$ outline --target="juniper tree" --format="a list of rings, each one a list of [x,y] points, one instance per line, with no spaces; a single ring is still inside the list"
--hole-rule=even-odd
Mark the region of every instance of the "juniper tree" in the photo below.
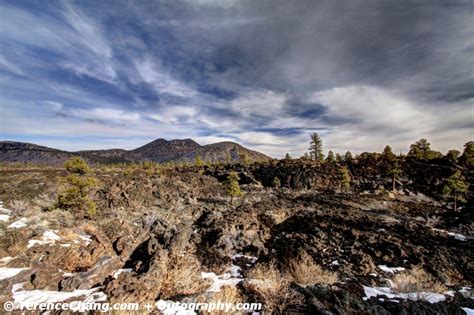
[[[90,197],[92,190],[97,184],[96,180],[92,177],[87,175],[90,173],[90,167],[85,161],[77,157],[65,162],[64,165],[65,169],[70,173],[64,180],[66,187],[59,192],[55,207],[67,210],[79,211],[82,219],[84,216],[84,212],[86,212],[90,218],[96,214],[96,204]]]
[[[223,183],[223,187],[227,195],[231,196],[231,202],[233,205],[233,199],[234,197],[238,197],[242,195],[239,184],[239,179],[240,179],[237,173],[235,172],[230,172],[227,177],[227,178]]]
[[[337,163],[341,163],[342,161],[342,156],[338,153],[337,152],[335,158]]]
[[[452,197],[454,201],[454,210],[457,211],[457,201],[465,201],[464,197],[468,190],[468,185],[465,181],[465,179],[462,175],[460,171],[457,171],[447,179],[443,188],[443,195],[447,197]]]
[[[285,160],[291,160],[292,158],[289,153],[286,153],[285,158]]]
[[[428,160],[442,157],[441,153],[437,151],[431,150],[430,146],[431,146],[429,142],[425,139],[420,139],[420,140],[416,142],[410,146],[410,150],[408,154],[408,156],[414,157],[418,159],[426,159]]]
[[[309,147],[311,159],[319,161],[323,161],[324,157],[323,150],[323,144],[322,140],[318,135],[317,133],[313,133],[310,137],[311,141],[310,142],[310,149]]]

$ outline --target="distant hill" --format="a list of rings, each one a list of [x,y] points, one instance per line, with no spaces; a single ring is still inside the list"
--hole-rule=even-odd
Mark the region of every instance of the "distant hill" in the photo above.
[[[152,161],[159,162],[176,161],[193,162],[198,154],[204,161],[215,162],[223,162],[227,161],[234,162],[240,161],[241,157],[245,154],[253,161],[258,160],[266,160],[271,158],[263,154],[246,148],[234,142],[222,142],[203,146],[191,139],[180,139],[172,140],[158,139],[140,147],[132,150],[115,149],[101,150],[90,150],[71,152],[60,150],[28,143],[8,141],[0,141],[0,162],[7,162],[28,163],[52,165],[60,165],[65,161],[75,156],[79,156],[91,163],[112,163],[129,162]]]

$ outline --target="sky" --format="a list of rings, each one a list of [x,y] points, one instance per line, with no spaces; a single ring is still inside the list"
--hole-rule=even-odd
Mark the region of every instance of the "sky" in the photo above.
[[[309,134],[316,132],[322,137],[325,151],[347,152],[380,151],[388,144],[397,152],[407,152],[410,144],[426,137],[435,149],[445,152],[453,148],[461,150],[464,143],[474,139],[474,2],[469,0],[436,1],[336,0],[324,1],[306,0],[256,0],[82,1],[0,1],[0,140],[24,141],[67,150],[120,148],[133,149],[157,138],[174,139],[191,138],[202,144],[231,140],[274,157],[282,157],[287,152],[296,157],[309,150]]]

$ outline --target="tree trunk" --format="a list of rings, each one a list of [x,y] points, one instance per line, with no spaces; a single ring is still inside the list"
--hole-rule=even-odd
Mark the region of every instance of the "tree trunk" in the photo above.
[[[454,200],[454,211],[457,211],[457,198],[455,195]]]
[[[392,191],[395,192],[396,188],[396,180],[394,175],[392,178]]]

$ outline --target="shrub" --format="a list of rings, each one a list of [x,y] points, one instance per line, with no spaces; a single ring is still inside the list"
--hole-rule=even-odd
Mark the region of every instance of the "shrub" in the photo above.
[[[273,185],[273,187],[277,188],[281,187],[281,182],[279,178],[275,176],[272,183]]]
[[[96,205],[90,197],[91,190],[96,187],[97,183],[93,177],[85,176],[90,170],[89,166],[82,160],[80,162],[77,157],[65,163],[65,167],[71,174],[64,179],[66,186],[58,195],[58,199],[54,207],[68,210],[79,211],[83,218],[85,211],[90,218],[96,214]]]

